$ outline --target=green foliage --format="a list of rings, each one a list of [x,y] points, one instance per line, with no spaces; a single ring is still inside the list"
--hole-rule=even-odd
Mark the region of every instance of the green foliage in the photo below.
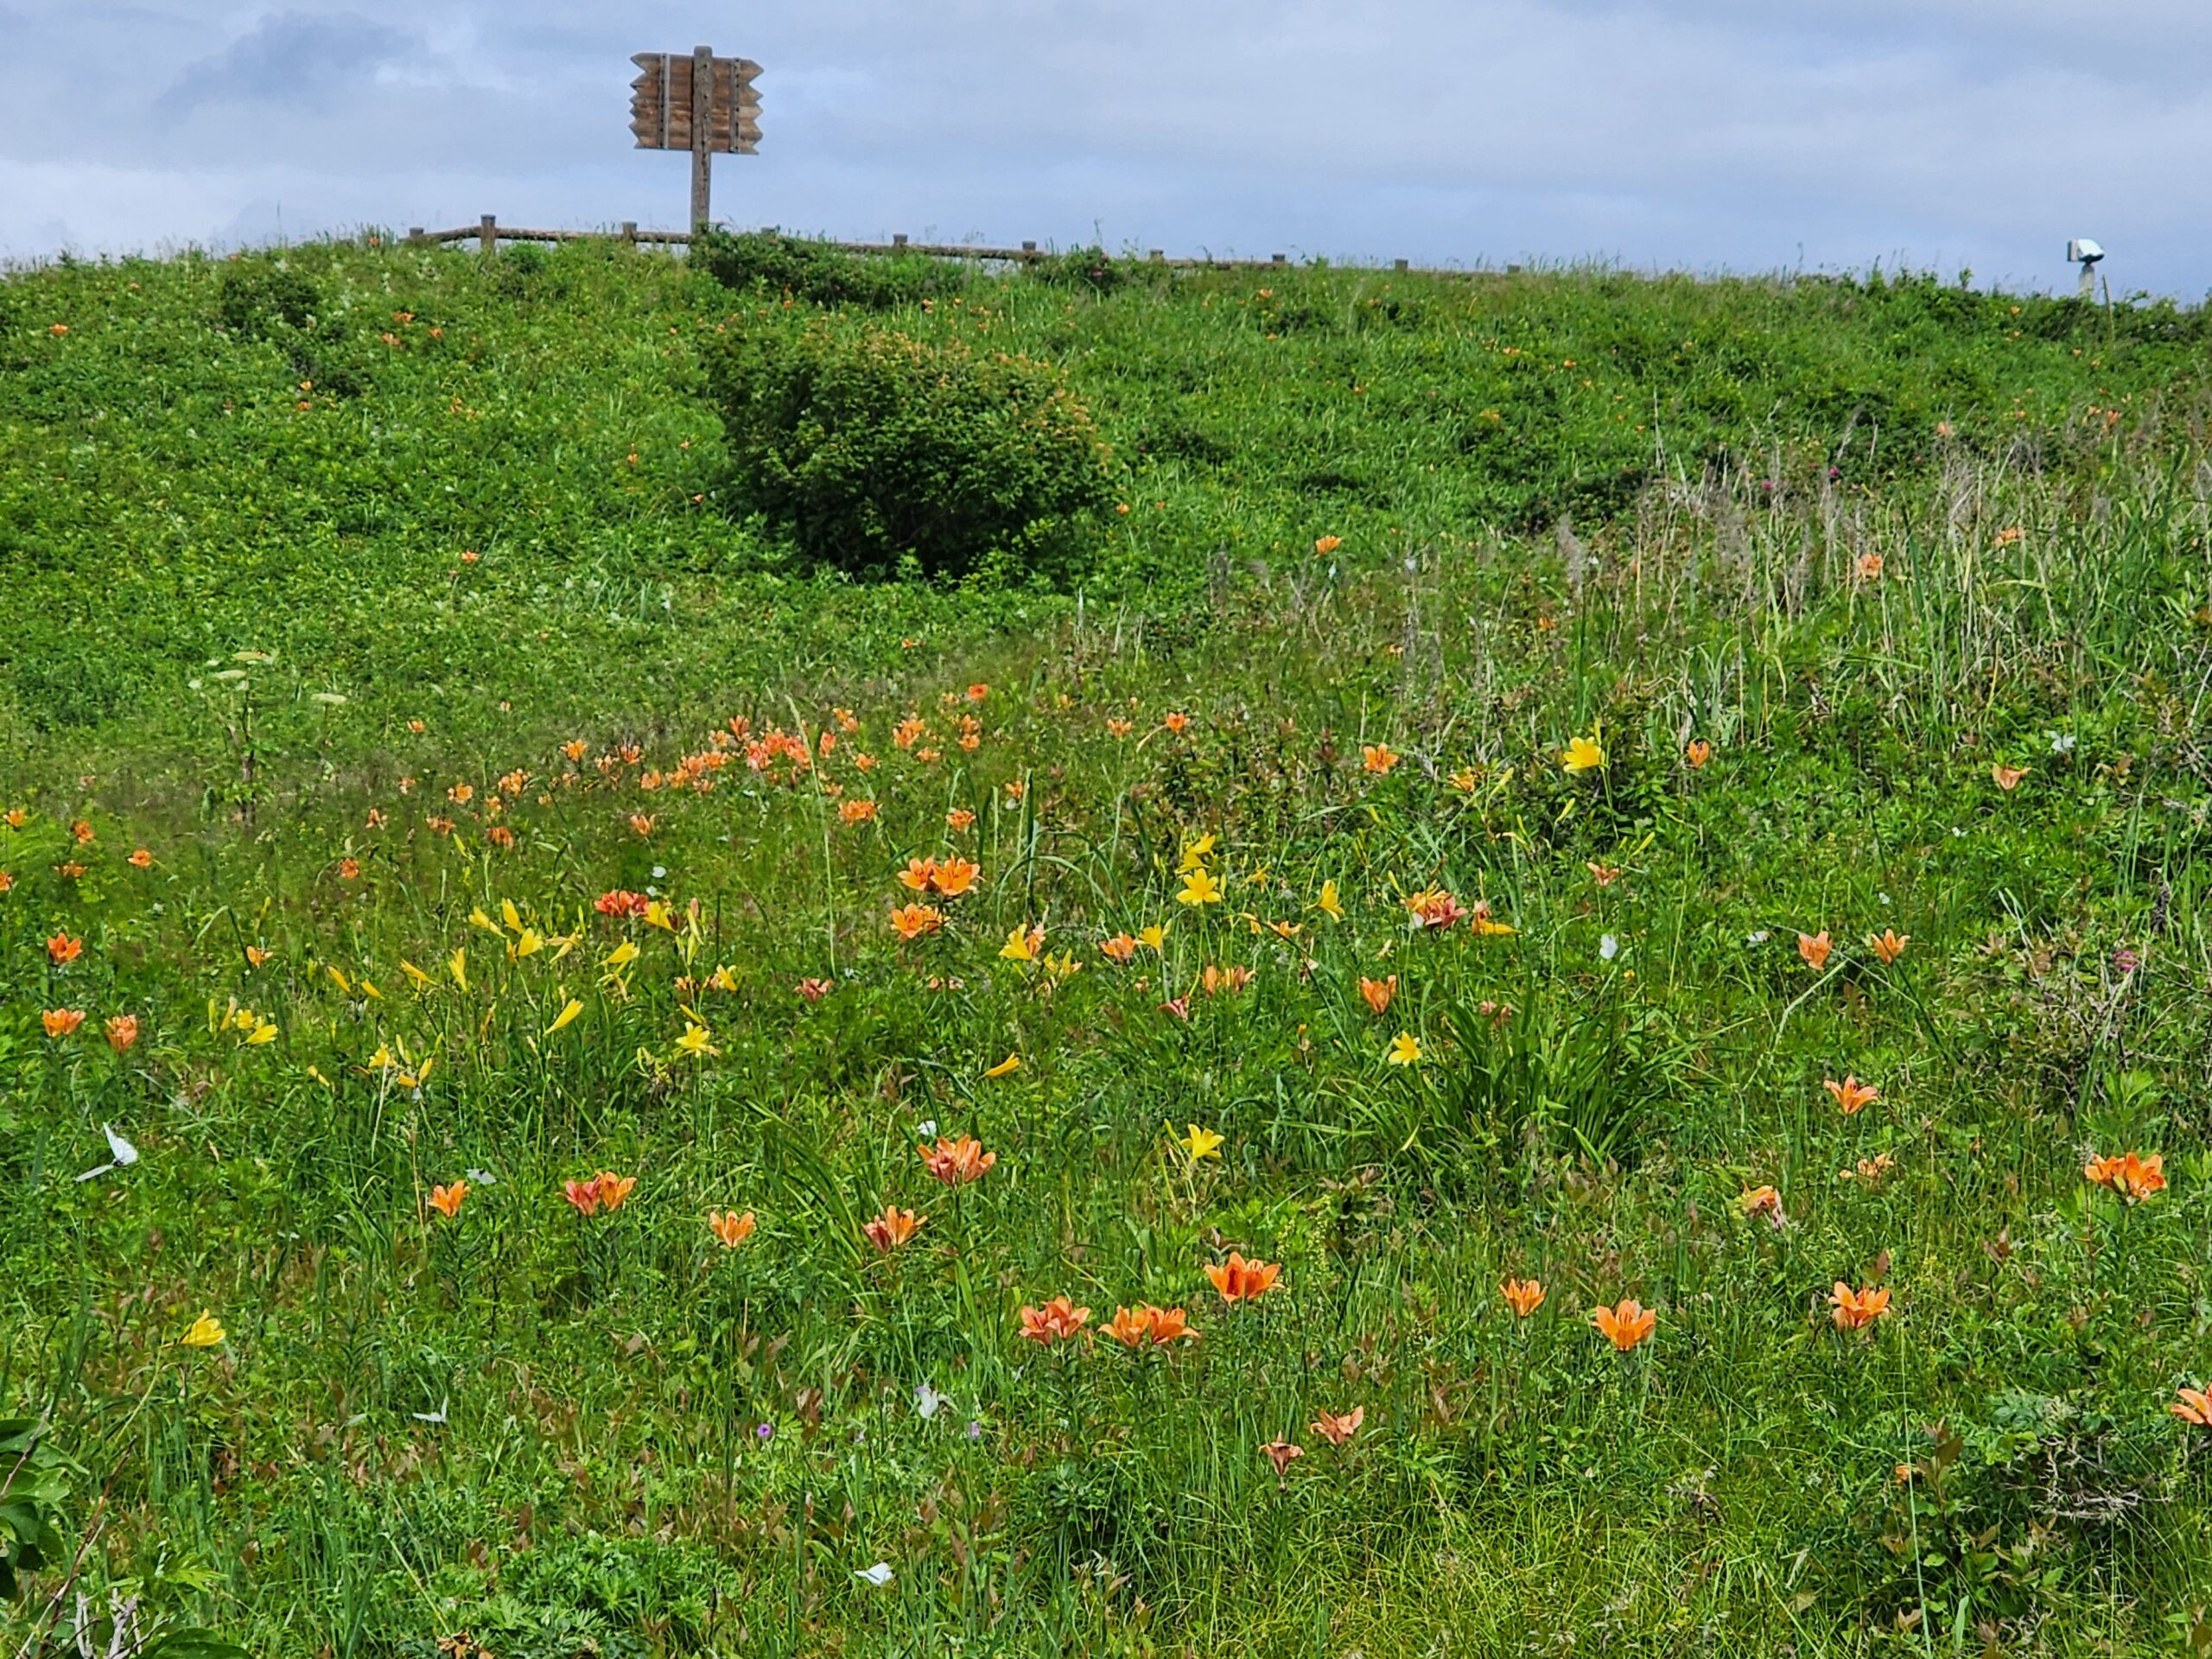
[[[1031,279],[1046,285],[1084,290],[1103,298],[1137,279],[1138,271],[1130,260],[1116,260],[1096,245],[1063,251],[1027,262],[1023,268]]]
[[[228,266],[217,285],[215,315],[221,327],[244,339],[257,340],[309,330],[325,304],[317,286],[308,276],[282,259],[258,255]]]
[[[0,1602],[27,1593],[30,1577],[67,1560],[62,1527],[66,1505],[71,1495],[70,1466],[50,1442],[48,1424],[36,1420],[19,1417],[0,1419]]]
[[[995,584],[1066,574],[1088,516],[1108,499],[1103,450],[1095,423],[1052,365],[1027,357],[978,353],[957,339],[934,344],[886,329],[819,320],[796,334],[764,328],[737,332],[709,356],[708,385],[728,436],[732,498],[783,526],[808,558],[858,576],[976,577]]]
[[[1916,276],[1702,283],[1580,270],[1443,278],[1332,270],[986,276],[868,312],[609,243],[524,255],[315,246],[285,252],[315,304],[219,327],[226,283],[273,260],[67,264],[0,282],[0,1401],[17,1454],[0,1515],[41,1659],[130,1635],[192,1652],[518,1659],[635,1655],[1692,1653],[2147,1655],[2212,1645],[2212,1435],[2168,1409],[2205,1385],[2205,1241],[2212,1224],[2212,783],[2201,735],[2212,643],[2200,312],[1989,295]],[[702,390],[769,363],[836,383],[825,490],[883,465],[1022,533],[984,481],[1032,478],[975,378],[1096,422],[1119,512],[1068,517],[1076,592],[847,578],[791,559]],[[1202,1335],[1164,1352],[1022,1337],[1020,1313],[1063,1294],[1092,1312],[1182,1306]],[[2090,1153],[2158,1151],[2169,1186],[2131,1205],[2083,1177]],[[941,1185],[916,1145],[972,1134],[997,1161],[974,1183]],[[1265,1296],[1230,1305],[1207,1279],[1232,1251],[1282,1267]],[[1649,1340],[1619,1354],[1592,1315],[1630,1297],[1656,1313]],[[637,1178],[620,1209],[582,1216],[562,1195],[600,1170]],[[1863,1331],[1833,1319],[1837,1282],[1893,1296]],[[931,458],[934,410],[978,459],[969,473]],[[891,1250],[863,1230],[890,1204],[926,1218]],[[912,887],[953,855],[980,867],[957,895]],[[876,392],[903,414],[881,453],[858,412]],[[1443,890],[1458,918],[1417,927],[1408,900]],[[1822,1084],[1850,1075],[1880,1092],[1849,1114]],[[926,901],[941,925],[902,940],[893,910]],[[754,1216],[726,1247],[706,1215]]]
[[[857,256],[821,241],[788,237],[772,231],[736,233],[709,229],[693,244],[692,260],[724,288],[745,294],[763,293],[817,305],[880,311],[916,306],[924,302],[963,292],[969,285],[970,271],[959,264],[917,255]]]

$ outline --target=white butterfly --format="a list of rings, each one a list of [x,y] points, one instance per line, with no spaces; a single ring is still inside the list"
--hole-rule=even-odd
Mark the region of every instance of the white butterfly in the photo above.
[[[926,1379],[918,1386],[915,1392],[915,1408],[918,1415],[925,1421],[931,1420],[946,1402],[946,1396],[938,1392]]]
[[[111,1161],[83,1173],[74,1179],[79,1182],[86,1181],[114,1170],[132,1166],[138,1160],[139,1154],[134,1146],[107,1124],[101,1126],[111,1149]]]
[[[870,1567],[855,1571],[855,1577],[879,1588],[888,1586],[895,1576],[893,1569],[887,1561],[880,1561]]]
[[[448,1400],[442,1399],[440,1406],[435,1412],[410,1414],[416,1420],[429,1424],[441,1426],[448,1424]]]

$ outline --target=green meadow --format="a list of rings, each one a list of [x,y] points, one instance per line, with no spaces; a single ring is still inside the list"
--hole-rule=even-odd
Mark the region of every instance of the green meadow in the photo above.
[[[1325,268],[1177,271],[1079,254],[1022,273],[737,241],[692,264],[607,243],[478,255],[380,242],[15,270],[0,296],[0,1651],[13,1659],[554,1659],[674,1655],[2174,1654],[2212,1651],[2212,398],[2202,311],[1995,294],[1924,275],[1705,280],[1583,269],[1441,275]]]

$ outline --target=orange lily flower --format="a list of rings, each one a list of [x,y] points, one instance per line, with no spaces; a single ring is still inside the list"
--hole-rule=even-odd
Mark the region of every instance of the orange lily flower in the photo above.
[[[1208,1264],[1204,1271],[1224,1300],[1232,1303],[1257,1300],[1274,1285],[1281,1271],[1281,1265],[1256,1260],[1248,1261],[1239,1253],[1232,1252],[1226,1264]]]
[[[123,1014],[110,1017],[105,1023],[105,1033],[110,1046],[118,1053],[122,1053],[134,1046],[139,1036],[139,1022],[135,1015]]]
[[[1351,1413],[1339,1415],[1322,1411],[1310,1427],[1313,1432],[1328,1440],[1333,1446],[1341,1446],[1353,1436],[1363,1422],[1364,1408],[1363,1405],[1354,1408]]]
[[[927,1219],[926,1216],[918,1217],[911,1211],[901,1211],[893,1205],[887,1204],[881,1214],[864,1224],[863,1234],[879,1252],[887,1253],[908,1243]]]
[[[1304,1454],[1303,1448],[1294,1442],[1276,1441],[1264,1445],[1260,1448],[1262,1453],[1273,1462],[1279,1478],[1284,1476],[1290,1463]]]
[[[954,1140],[939,1137],[934,1148],[924,1145],[917,1147],[930,1176],[950,1187],[976,1181],[996,1164],[996,1154],[984,1152],[979,1141],[970,1135]]]
[[[971,890],[980,876],[980,865],[955,855],[935,866],[933,885],[938,893],[946,897],[958,897]]]
[[[933,859],[911,858],[906,869],[899,873],[897,878],[901,884],[915,893],[929,892],[936,875],[936,866]]]
[[[1818,935],[1808,935],[1800,932],[1797,937],[1797,948],[1802,958],[1816,972],[1823,969],[1832,951],[1833,943],[1827,930],[1824,928]]]
[[[82,950],[82,938],[59,932],[47,939],[46,947],[50,963],[55,966],[66,965],[78,959]]]
[[[1897,934],[1893,929],[1885,929],[1880,935],[1869,935],[1866,942],[1869,947],[1885,965],[1893,965],[1904,953],[1911,936]]]
[[[54,1009],[42,1012],[41,1022],[46,1036],[56,1039],[75,1033],[86,1018],[84,1011],[73,1009]]]
[[[143,869],[150,868],[154,861],[150,850],[143,847],[136,849],[128,855],[127,861],[134,868]]]
[[[2163,1154],[2131,1152],[2126,1154],[2092,1159],[2084,1167],[2085,1177],[2093,1183],[2113,1190],[2129,1205],[2139,1203],[2165,1188],[2168,1183],[2163,1173]]]
[[[745,1243],[755,1230],[756,1220],[753,1212],[719,1211],[710,1211],[707,1217],[710,1230],[724,1249],[734,1249]]]
[[[1833,1320],[1839,1332],[1863,1330],[1887,1313],[1891,1293],[1887,1287],[1856,1290],[1839,1280],[1828,1299],[1833,1306]]]
[[[1102,1334],[1131,1350],[1142,1346],[1164,1347],[1179,1338],[1196,1338],[1200,1333],[1188,1326],[1186,1312],[1182,1308],[1165,1309],[1147,1305],[1140,1307],[1118,1307],[1113,1319],[1098,1327]]]
[[[429,1201],[432,1207],[449,1220],[456,1217],[470,1190],[468,1183],[465,1180],[446,1185],[434,1185]]]
[[[915,903],[910,903],[891,912],[890,925],[902,940],[909,941],[942,928],[944,914],[933,906]]]
[[[1381,981],[1363,976],[1359,979],[1358,987],[1362,996],[1374,1014],[1380,1016],[1386,1013],[1394,1000],[1397,985],[1397,975],[1393,974]]]
[[[1527,1319],[1541,1306],[1548,1293],[1539,1279],[1530,1278],[1526,1280],[1509,1279],[1501,1282],[1498,1292],[1518,1319]]]
[[[1703,739],[1693,740],[1687,747],[1684,756],[1689,766],[1694,769],[1702,768],[1708,761],[1713,752],[1711,742]]]
[[[1087,1306],[1077,1308],[1065,1294],[1046,1303],[1042,1308],[1025,1305],[1019,1312],[1021,1338],[1047,1345],[1075,1338],[1090,1319],[1091,1310]]]
[[[1646,1309],[1634,1299],[1624,1299],[1615,1307],[1598,1306],[1592,1318],[1596,1327],[1623,1353],[1628,1352],[1649,1338],[1656,1327],[1656,1312]]]
[[[2201,1427],[2212,1427],[2212,1397],[2205,1390],[2187,1387],[2178,1389],[2177,1400],[2169,1407],[2170,1413],[2183,1421]]]
[[[1993,764],[1990,776],[2000,790],[2008,793],[2013,791],[2031,769],[2028,767],[2012,767],[2000,764]]]
[[[563,1182],[563,1194],[565,1200],[582,1216],[588,1217],[595,1214],[599,1209],[600,1198],[596,1178],[584,1179],[569,1179]]]
[[[1363,768],[1368,773],[1380,776],[1388,774],[1402,759],[1385,743],[1362,746]]]
[[[838,810],[841,819],[846,825],[854,825],[875,820],[878,815],[878,803],[874,800],[855,798],[841,801]]]
[[[1844,1080],[1823,1079],[1823,1085],[1834,1099],[1845,1116],[1854,1115],[1866,1105],[1879,1102],[1882,1097],[1878,1087],[1859,1084],[1853,1075],[1848,1073]]]
[[[1134,960],[1138,943],[1125,931],[1100,942],[1099,947],[1103,954],[1116,964],[1126,965]]]
[[[1745,1190],[1738,1201],[1745,1218],[1764,1215],[1777,1230],[1786,1225],[1779,1191],[1770,1184]]]
[[[1172,734],[1179,734],[1188,728],[1191,720],[1187,715],[1179,711],[1171,711],[1163,719],[1163,727]]]
[[[601,1206],[610,1213],[620,1208],[638,1183],[638,1178],[620,1176],[601,1170],[595,1178],[595,1185]]]
[[[972,827],[976,821],[976,815],[972,810],[963,808],[957,808],[949,810],[946,816],[947,827],[956,832],[965,831]]]
[[[1448,929],[1452,924],[1469,913],[1448,890],[1432,888],[1409,895],[1404,902],[1421,928],[1427,929]]]

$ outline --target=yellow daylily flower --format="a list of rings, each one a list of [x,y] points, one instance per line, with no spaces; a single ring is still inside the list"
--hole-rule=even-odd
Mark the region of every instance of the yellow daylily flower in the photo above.
[[[580,1016],[583,1010],[583,1005],[579,999],[569,998],[547,1029],[548,1036],[560,1031]]]
[[[1333,920],[1341,922],[1344,918],[1344,912],[1335,882],[1332,880],[1324,880],[1320,893],[1313,907],[1320,911]]]
[[[501,899],[501,915],[507,929],[511,931],[520,931],[524,925],[517,907],[511,899]]]
[[[340,990],[342,995],[352,995],[352,988],[345,974],[335,964],[325,964],[327,975]]]
[[[635,961],[641,953],[634,941],[625,939],[603,958],[601,966],[613,969],[619,969]]]
[[[426,989],[432,988],[434,982],[430,976],[410,962],[402,958],[400,967],[410,981],[419,988]]]
[[[180,1339],[181,1345],[199,1348],[213,1347],[226,1340],[226,1331],[210,1311],[204,1309]]]
[[[1178,895],[1178,901],[1187,906],[1198,906],[1223,902],[1223,892],[1210,873],[1202,867],[1191,869],[1185,876],[1184,887]]]
[[[1205,1128],[1194,1122],[1188,1124],[1185,1135],[1176,1139],[1176,1144],[1183,1148],[1192,1164],[1210,1157],[1218,1159],[1225,1137],[1219,1133]]]
[[[543,948],[544,941],[534,930],[524,926],[511,947],[512,955],[518,960],[527,957]]]
[[[465,992],[468,990],[465,946],[455,950],[448,959],[448,970],[454,983]]]
[[[1009,933],[1005,944],[999,953],[1000,958],[1027,963],[1034,960],[1038,945],[1041,943],[1043,931],[1042,928],[1030,929],[1018,924]]]
[[[383,1001],[382,993],[373,983],[365,978],[359,982],[359,988],[365,998]]]
[[[1203,867],[1205,861],[1213,854],[1216,845],[1216,836],[1209,832],[1185,847],[1181,853],[1177,868],[1178,875],[1185,875]]]
[[[1560,757],[1561,766],[1570,773],[1578,773],[1604,767],[1606,760],[1605,752],[1594,736],[1578,736],[1573,739]]]
[[[1011,1075],[1020,1068],[1022,1062],[1018,1053],[1010,1053],[1004,1060],[988,1068],[982,1075],[987,1078],[995,1079]]]
[[[1418,1041],[1408,1032],[1402,1031],[1393,1039],[1386,1058],[1389,1064],[1399,1065],[1411,1065],[1420,1061],[1422,1057],[1422,1050]]]
[[[273,1041],[279,1033],[276,1025],[264,1020],[257,1025],[245,1039],[248,1046],[263,1046]]]
[[[473,908],[468,919],[472,925],[495,935],[503,935],[503,930],[481,907]]]
[[[1164,953],[1164,942],[1167,929],[1166,924],[1152,924],[1141,930],[1136,936],[1137,943],[1153,950],[1156,953]]]
[[[702,1024],[689,1024],[683,1036],[677,1040],[676,1048],[681,1053],[691,1058],[719,1055],[721,1051],[711,1044],[709,1029]]]
[[[673,916],[666,904],[658,899],[649,901],[644,919],[648,925],[672,932],[676,931]]]

